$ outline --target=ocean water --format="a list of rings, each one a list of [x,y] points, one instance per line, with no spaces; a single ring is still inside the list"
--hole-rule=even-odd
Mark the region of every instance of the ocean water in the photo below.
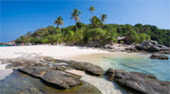
[[[0,47],[5,47],[7,45],[0,45]]]
[[[163,81],[170,81],[170,59],[168,60],[162,60],[154,59],[150,59],[151,54],[134,53],[116,52],[112,52],[114,53],[104,54],[99,54],[87,55],[79,56],[72,59],[74,60],[90,62],[92,63],[100,66],[106,71],[109,69],[107,68],[119,69],[124,70],[130,72],[130,71],[135,72],[140,72],[153,75],[157,77],[159,79]],[[169,56],[170,58],[170,55],[168,55]]]
[[[114,58],[108,57],[106,56],[104,60],[105,60],[105,64],[106,64],[110,65],[108,66],[114,69],[121,69],[127,71],[140,72],[150,74],[155,76],[159,79],[163,81],[170,81],[170,59],[168,60],[164,60],[152,59],[148,58],[151,56],[149,55],[142,54],[138,55],[138,58],[134,57],[136,56],[130,58],[128,57],[118,57]],[[170,58],[170,55],[168,55],[169,56]]]

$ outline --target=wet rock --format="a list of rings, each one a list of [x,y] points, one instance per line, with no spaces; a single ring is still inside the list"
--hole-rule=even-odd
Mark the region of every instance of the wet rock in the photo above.
[[[74,86],[76,86],[82,83],[81,79],[80,81],[81,76],[77,75],[67,72],[56,70],[51,70],[49,71],[44,75],[42,79],[47,82],[50,83],[51,83],[63,88],[70,88]]]
[[[153,59],[157,59],[168,60],[169,58],[169,57],[163,54],[152,54],[150,58]]]
[[[71,88],[71,87],[79,85],[82,81],[80,80],[81,76],[67,72],[62,71],[58,70],[49,69],[46,67],[36,67],[28,66],[30,67],[19,68],[18,70],[24,73],[26,73],[30,75],[38,78],[43,80],[48,83],[56,85],[62,88]]]
[[[70,66],[76,69],[85,71],[87,73],[93,75],[98,76],[102,75],[104,71],[100,66],[94,65],[90,63],[83,62],[69,61],[71,62],[67,62]]]
[[[137,72],[132,72],[118,71],[111,69],[110,69],[106,72],[106,76],[113,81],[113,80],[117,82],[120,85],[125,88],[129,90],[131,90],[132,93],[150,94],[169,94],[170,92],[170,88],[169,90],[170,84],[170,82],[162,81],[159,80],[155,77],[151,75],[146,74]]]
[[[115,70],[111,68],[109,68],[106,72],[106,76],[108,77],[110,81],[114,81],[115,75],[118,73],[124,72],[126,71],[120,70]]]

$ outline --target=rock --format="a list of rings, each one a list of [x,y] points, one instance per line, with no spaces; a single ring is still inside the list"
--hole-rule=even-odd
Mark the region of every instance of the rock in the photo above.
[[[124,72],[126,71],[120,70],[115,70],[111,68],[109,68],[106,72],[106,76],[108,77],[110,81],[114,81],[115,75],[118,73]]]
[[[56,85],[62,88],[70,88],[74,86],[79,85],[82,81],[80,80],[81,76],[71,73],[58,70],[55,70],[49,69],[46,67],[34,67],[28,66],[30,67],[26,67],[18,69],[20,71],[24,73],[26,73],[30,75],[38,78],[43,80],[48,83]]]
[[[137,72],[128,72],[117,70],[110,69],[106,72],[106,76],[113,81],[113,80],[115,81],[120,85],[125,88],[129,90],[133,93],[148,94],[170,94],[170,88],[169,90],[170,84],[170,82],[162,81],[159,80],[155,77],[151,75],[146,74]]]
[[[51,83],[63,88],[68,88],[81,84],[82,81],[80,80],[81,76],[77,75],[71,73],[58,70],[51,70],[49,71],[44,75],[42,79],[47,82],[50,83]]]
[[[125,48],[125,50],[136,52],[137,52],[137,49],[135,47],[131,47],[129,48]]]
[[[94,65],[90,63],[83,62],[69,61],[71,62],[67,62],[70,66],[76,69],[85,71],[87,73],[93,75],[98,76],[102,75],[104,71],[100,66]]]
[[[53,87],[47,84],[45,84],[45,82],[41,80],[35,78],[28,75],[15,70],[14,71],[13,73],[12,73],[4,79],[2,80],[0,80],[0,94],[102,94],[97,88],[89,83],[85,82],[82,82],[84,83],[80,85],[69,89],[63,90],[62,90],[58,88],[57,89],[55,85],[54,85],[55,87]]]
[[[109,44],[107,44],[103,47],[106,49],[115,49],[115,47]]]
[[[22,72],[26,73],[32,76],[40,78],[44,76],[44,74],[49,70],[45,67],[30,67],[32,66],[28,67],[20,68],[18,70]]]
[[[142,43],[135,46],[136,49],[140,51],[143,50],[149,52],[157,52],[164,51],[165,52],[170,51],[170,48],[163,45],[157,43],[157,41],[149,40],[145,41],[142,42]]]
[[[152,54],[150,58],[153,59],[157,59],[168,60],[169,58],[169,57],[163,54]]]

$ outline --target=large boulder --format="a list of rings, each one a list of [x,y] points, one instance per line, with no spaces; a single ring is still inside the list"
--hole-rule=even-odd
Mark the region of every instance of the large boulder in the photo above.
[[[46,67],[34,67],[30,66],[28,67],[20,68],[18,69],[19,71],[30,75],[35,77],[42,78],[44,75],[48,70]]]
[[[157,59],[168,60],[169,58],[169,57],[163,54],[152,54],[150,58],[153,59]]]
[[[162,51],[167,53],[167,50],[169,53],[170,49],[170,48],[163,45],[157,43],[157,41],[149,40],[145,41],[142,42],[142,43],[135,46],[136,49],[140,51],[143,50],[143,51],[152,52],[158,52]]]
[[[71,73],[59,70],[48,69],[47,67],[34,67],[28,66],[30,67],[19,68],[18,70],[21,72],[26,73],[34,77],[36,77],[43,80],[44,81],[50,84],[56,85],[57,86],[61,88],[70,88],[77,85],[81,84],[82,81],[80,80],[81,76]]]
[[[131,92],[137,94],[135,93],[146,94],[170,94],[170,82],[162,81],[159,80],[155,77],[151,75],[146,74],[137,72],[128,72],[117,70],[110,69],[106,72],[106,76],[112,81],[114,80],[115,81],[120,85],[125,88],[131,91]]]
[[[49,71],[44,75],[42,79],[47,82],[50,83],[54,84],[62,88],[68,88],[78,85],[82,83],[81,79],[80,81],[81,76],[67,72],[62,71],[58,70],[51,70]]]
[[[98,76],[102,75],[104,71],[100,66],[91,64],[91,63],[82,62],[70,61],[71,62],[67,62],[70,66],[76,69],[85,71],[87,73],[93,75]]]

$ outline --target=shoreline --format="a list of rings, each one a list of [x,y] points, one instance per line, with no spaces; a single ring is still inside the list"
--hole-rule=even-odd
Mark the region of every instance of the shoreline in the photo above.
[[[86,47],[72,46],[56,45],[35,45],[33,46],[16,46],[4,47],[0,47],[0,52],[4,54],[2,54],[0,55],[0,59],[9,58],[15,58],[27,53],[29,54],[34,53],[39,54],[43,56],[50,56],[56,59],[62,59],[72,56],[76,56],[85,54],[102,53],[109,53],[109,51],[107,51],[97,48],[90,48]]]
[[[14,58],[25,58],[31,59],[33,55],[47,56],[51,57],[55,59],[68,60],[72,60],[82,62],[87,62],[98,65],[103,64],[99,67],[101,67],[106,71],[109,68],[105,69],[103,67],[104,65],[108,65],[101,60],[99,58],[98,61],[91,61],[91,59],[97,60],[95,57],[100,57],[100,58],[104,56],[107,57],[108,55],[110,59],[111,58],[116,57],[114,58],[120,57],[124,57],[131,58],[135,57],[136,58],[141,58],[137,56],[145,53],[139,53],[137,52],[131,53],[119,51],[113,52],[106,51],[102,49],[94,48],[81,47],[73,46],[52,45],[37,45],[35,46],[28,46],[10,47],[4,47],[0,48],[0,51],[4,51],[2,52],[5,53],[0,55],[0,60],[5,58],[9,59]],[[83,80],[90,83],[97,88],[104,94],[113,93],[122,94],[122,92],[120,88],[119,90],[115,84],[103,78],[99,78],[87,75],[82,71],[68,70],[68,72],[69,72],[80,75],[82,76],[82,80]],[[7,70],[5,67],[6,65],[1,64],[1,61],[0,63],[0,72],[4,72],[2,73],[4,74],[0,75],[0,80],[4,79],[4,78],[12,73],[12,71],[10,73],[8,68]],[[82,58],[82,60],[84,59],[86,61],[81,61]],[[106,67],[110,67],[110,65],[108,66],[104,66]],[[149,53],[148,55],[150,55]],[[13,69],[9,69],[11,70]],[[32,55],[29,55],[30,54]],[[92,62],[89,62],[90,61]],[[2,66],[4,67],[1,67]],[[4,77],[1,77],[2,76]]]
[[[0,47],[0,52],[3,54],[0,54],[0,60],[7,59],[9,59],[21,57],[27,58],[27,55],[32,54],[37,54],[43,56],[47,56],[57,59],[67,60],[65,59],[76,56],[83,55],[99,53],[109,53],[108,51],[100,50],[102,49],[92,48],[84,47],[72,46],[56,45],[35,45],[33,46],[13,46],[7,47],[9,46],[4,47]],[[0,80],[4,79],[6,76],[10,75],[13,71],[13,69],[8,69],[5,67],[9,64],[2,64],[0,61],[0,72],[3,72],[0,75]]]

